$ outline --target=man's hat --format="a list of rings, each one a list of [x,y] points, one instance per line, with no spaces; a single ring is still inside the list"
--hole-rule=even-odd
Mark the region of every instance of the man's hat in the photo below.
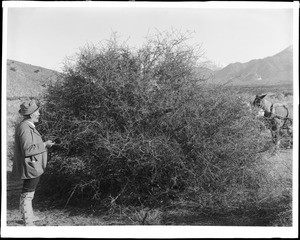
[[[30,100],[30,101],[23,102],[20,106],[20,108],[19,113],[24,116],[25,115],[29,115],[33,113],[34,112],[39,109],[39,105],[38,107],[36,103],[34,100]]]

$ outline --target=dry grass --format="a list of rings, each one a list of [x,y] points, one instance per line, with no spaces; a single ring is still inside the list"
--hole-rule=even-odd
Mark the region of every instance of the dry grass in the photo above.
[[[262,178],[260,182],[260,187],[258,195],[259,204],[260,208],[267,212],[270,215],[264,216],[264,221],[270,221],[270,224],[278,226],[292,226],[292,208],[293,180],[293,161],[292,150],[280,150],[271,155],[268,153],[263,157],[262,162],[258,164],[258,168]]]

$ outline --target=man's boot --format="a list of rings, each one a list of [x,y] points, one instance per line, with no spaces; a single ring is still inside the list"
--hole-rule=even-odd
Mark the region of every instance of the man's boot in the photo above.
[[[27,193],[23,193],[21,194],[20,203],[20,210],[22,218],[25,225],[24,216],[24,200],[26,197],[30,199],[31,199],[31,201],[28,200],[28,209],[31,215],[32,212],[32,222],[41,221],[45,219],[45,216],[40,217],[36,215],[35,214],[32,207],[32,199],[34,198],[34,196],[35,192],[29,192]]]
[[[27,226],[35,226],[34,221],[34,219],[32,207],[32,201],[34,194],[34,192],[24,192],[26,193],[21,193],[20,200],[20,209],[24,225]]]

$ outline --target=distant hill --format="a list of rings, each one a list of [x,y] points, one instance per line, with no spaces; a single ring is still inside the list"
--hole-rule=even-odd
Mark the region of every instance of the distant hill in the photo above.
[[[232,63],[223,68],[220,69],[221,66],[209,60],[203,63],[203,65],[195,70],[201,79],[205,79],[209,78],[209,83],[218,83],[222,84],[230,81],[230,85],[247,85],[256,86],[266,85],[264,86],[274,85],[293,84],[293,46],[291,46],[272,56],[261,59],[255,59],[245,63]],[[26,97],[36,97],[46,89],[47,84],[56,80],[59,73],[55,71],[41,67],[12,60],[7,60],[7,99],[14,99]]]
[[[47,85],[51,82],[56,80],[59,73],[53,70],[48,69],[41,67],[12,60],[7,60],[7,99],[13,99],[27,97],[36,97],[45,90]]]
[[[228,65],[222,69],[214,72],[214,77],[211,82],[214,83],[224,83],[232,79],[231,81],[230,81],[232,85],[270,85],[293,84],[293,47],[291,46],[272,56],[267,57],[262,59],[255,59],[245,63],[239,63],[241,62],[233,63]]]
[[[195,72],[199,78],[200,79],[204,80],[207,79],[211,79],[213,75],[214,77],[214,72],[215,72],[222,69],[222,67],[221,65],[210,60],[207,60],[203,62],[202,61],[201,65],[195,68]]]
[[[224,67],[219,63],[217,63],[210,60],[207,60],[203,62],[203,66],[204,66],[209,69],[213,71],[217,71],[222,69]]]

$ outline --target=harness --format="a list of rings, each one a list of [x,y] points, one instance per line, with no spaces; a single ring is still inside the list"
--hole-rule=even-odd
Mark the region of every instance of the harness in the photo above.
[[[269,110],[263,105],[261,101],[257,102],[255,104],[264,111],[264,117],[267,119],[272,119],[276,118],[282,120],[284,120],[283,126],[287,124],[286,123],[288,120],[292,122],[292,118],[287,117],[289,116],[289,112],[288,108],[284,105],[282,105],[286,110],[287,112],[286,117],[283,117],[278,115],[274,113],[273,112],[274,104],[272,103]]]
[[[270,111],[274,116],[274,118],[278,118],[279,119],[284,120],[283,126],[285,126],[288,120],[292,122],[292,119],[287,116],[289,116],[289,112],[288,108],[284,105],[282,106],[286,109],[287,113],[286,117],[284,117],[277,115],[273,113],[272,113],[273,109],[273,103],[270,108]]]
[[[289,113],[289,112],[288,108],[284,105],[281,105],[286,109],[287,113],[286,117],[283,117],[278,115],[274,113],[273,112],[273,102],[272,105],[270,107],[270,111],[268,111],[260,104],[259,103],[259,107],[264,110],[264,117],[269,123],[274,124],[274,122],[273,122],[276,118],[284,121],[281,127],[279,127],[279,129],[284,130],[290,130],[290,129],[287,123],[288,123],[288,120],[292,125],[292,118],[288,117]]]
[[[276,143],[281,136],[285,136],[292,137],[292,130],[291,126],[293,122],[293,119],[289,117],[289,112],[288,108],[284,105],[282,103],[282,105],[285,109],[287,113],[285,117],[283,117],[279,115],[274,113],[273,111],[275,107],[273,103],[270,103],[271,105],[269,109],[265,104],[260,101],[256,102],[256,106],[263,110],[264,112],[264,119],[269,126],[267,127],[270,129],[273,139]],[[280,123],[275,119],[283,120]],[[288,140],[290,145],[292,145],[292,141]]]

